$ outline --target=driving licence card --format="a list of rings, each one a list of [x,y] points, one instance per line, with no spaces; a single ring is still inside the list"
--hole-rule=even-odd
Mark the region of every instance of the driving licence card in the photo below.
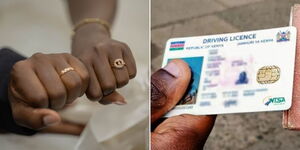
[[[178,103],[175,108],[165,115],[168,117],[181,114],[195,114],[199,115],[218,114],[233,113],[286,110],[291,107],[293,84],[294,69],[296,42],[296,27],[283,27],[279,28],[244,32],[193,37],[173,38],[167,41],[162,67],[165,66],[171,59],[181,59],[190,65],[192,73],[191,80],[186,93]]]

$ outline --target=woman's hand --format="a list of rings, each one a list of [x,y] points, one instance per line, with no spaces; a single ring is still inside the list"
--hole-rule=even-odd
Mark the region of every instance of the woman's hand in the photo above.
[[[70,104],[78,97],[82,96],[85,92],[88,86],[89,80],[89,75],[87,70],[84,65],[76,58],[69,54],[44,54],[38,53],[25,60],[17,62],[13,67],[9,85],[9,98],[11,103],[12,113],[15,120],[18,124],[33,129],[40,129],[55,124],[60,123],[61,118],[55,110],[63,108],[66,104]],[[63,75],[61,71],[71,66],[74,70],[66,71]]]
[[[73,38],[72,49],[72,54],[78,58],[84,63],[87,68],[90,75],[90,81],[86,93],[87,97],[92,100],[96,100],[104,104],[112,103],[120,104],[124,104],[126,103],[123,97],[116,92],[115,91],[116,88],[119,88],[127,84],[129,80],[135,77],[136,73],[136,66],[134,58],[129,47],[124,43],[111,39],[107,30],[102,26],[98,24],[94,23],[90,23],[82,26],[77,30]],[[121,68],[112,67],[116,59],[123,59],[126,65]]]

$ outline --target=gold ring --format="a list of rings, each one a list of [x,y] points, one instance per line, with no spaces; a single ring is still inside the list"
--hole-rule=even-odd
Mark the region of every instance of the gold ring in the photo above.
[[[73,71],[75,69],[72,67],[66,67],[68,68],[64,68],[60,73],[60,77],[61,76],[70,71]]]
[[[125,65],[125,63],[123,59],[116,59],[113,64],[112,67],[115,68],[120,69],[124,67]]]

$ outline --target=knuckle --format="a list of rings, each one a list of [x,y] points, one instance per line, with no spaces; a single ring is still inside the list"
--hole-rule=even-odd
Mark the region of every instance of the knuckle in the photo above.
[[[75,57],[71,55],[72,54],[66,53],[61,53],[61,56],[68,57]]]
[[[50,54],[36,53],[31,56],[33,57],[30,57],[30,60],[34,63],[42,63],[43,62],[44,63],[50,60],[48,59],[50,58],[54,58],[56,57],[51,57],[51,55]]]
[[[81,83],[82,84],[80,80],[76,79],[73,79],[72,82],[69,83],[69,87],[72,89],[76,89],[81,87]]]
[[[129,75],[130,80],[131,79],[135,78],[137,74],[136,69],[131,73]]]
[[[92,50],[94,50],[94,54],[96,54],[96,56],[102,56],[106,55],[107,51],[108,51],[106,47],[102,46],[100,47],[99,47],[95,49]]]
[[[89,90],[89,92],[88,90],[86,94],[87,96],[90,100],[100,100],[101,99],[103,95],[102,96],[101,92],[94,90]]]
[[[63,60],[67,58],[68,58],[66,54],[50,54],[50,57],[51,55],[53,59],[58,60]]]
[[[103,42],[96,45],[96,48],[99,49],[104,49],[119,48],[125,47],[128,46],[124,43],[117,41],[109,41],[107,42]]]
[[[82,79],[84,82],[88,82],[90,78],[88,71],[83,71],[82,74]]]
[[[58,55],[61,57],[59,58],[67,60],[78,59],[76,57],[68,53],[63,53]]]
[[[99,43],[96,45],[96,49],[108,49],[106,48],[110,47],[110,43],[108,42],[101,42],[103,43]]]
[[[26,60],[22,60],[20,61],[19,61],[13,65],[12,70],[11,72],[14,73],[18,71],[20,70],[18,69],[27,68],[26,65],[27,67],[27,63]]]
[[[113,41],[115,42],[111,42],[111,46],[117,48],[121,47],[122,45],[122,43],[117,41]]]
[[[115,48],[110,51],[112,53],[109,53],[113,55],[118,54],[122,56],[123,53],[121,48]]]
[[[58,91],[50,93],[49,94],[49,98],[50,96],[52,100],[62,100],[66,98],[66,93],[62,90],[58,90]]]
[[[102,51],[103,50],[102,46],[100,46],[98,45],[94,50],[93,48],[93,52],[97,54],[98,53]]]
[[[124,79],[119,80],[118,83],[118,87],[121,87],[126,85],[127,83],[128,85],[129,80],[124,78]]]
[[[43,108],[47,107],[48,103],[48,97],[46,95],[42,94],[35,93],[33,97],[33,95],[30,97],[29,98],[32,104],[33,105],[39,107],[43,107]]]
[[[130,50],[129,46],[127,46],[129,45],[123,42],[120,42],[120,43],[122,47],[125,51]]]
[[[103,91],[110,91],[115,89],[116,87],[116,85],[112,82],[105,82],[101,84],[101,87]]]
[[[78,58],[84,65],[90,65],[91,63],[92,58],[91,60],[92,57],[88,55],[85,54],[81,56]]]
[[[75,78],[74,76],[71,81],[67,83],[67,84],[70,89],[77,89],[81,87],[82,83],[81,84],[81,79],[78,77]]]
[[[26,65],[26,60],[23,60],[16,62],[14,66],[15,67],[21,67],[25,65]]]
[[[40,52],[39,52],[34,54],[33,53],[32,58],[37,58],[44,57],[46,55]]]

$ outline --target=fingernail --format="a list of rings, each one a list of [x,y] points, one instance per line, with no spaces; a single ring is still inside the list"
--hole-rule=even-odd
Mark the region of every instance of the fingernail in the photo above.
[[[51,115],[47,115],[43,117],[43,121],[46,126],[49,126],[54,125],[58,123],[58,120],[54,117]]]
[[[180,67],[179,69],[178,67],[175,63],[171,61],[171,62],[168,63],[163,69],[175,77],[179,77],[181,73],[180,71]]]
[[[116,101],[112,103],[119,105],[123,105],[127,104],[127,102],[123,100],[121,101]]]

